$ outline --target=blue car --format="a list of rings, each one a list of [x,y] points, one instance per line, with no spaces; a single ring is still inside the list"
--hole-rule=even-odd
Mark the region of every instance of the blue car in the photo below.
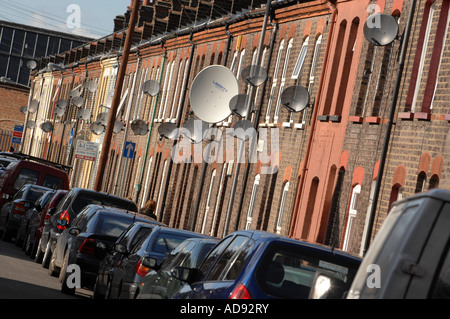
[[[173,274],[179,279],[183,281],[184,285],[173,298],[180,299],[263,299],[267,298],[296,299],[308,299],[316,274],[325,272],[336,277],[349,288],[361,262],[361,258],[324,246],[308,243],[262,231],[246,230],[232,233],[219,242],[210,252],[198,269],[178,267],[173,270]],[[343,296],[335,296],[339,298]]]

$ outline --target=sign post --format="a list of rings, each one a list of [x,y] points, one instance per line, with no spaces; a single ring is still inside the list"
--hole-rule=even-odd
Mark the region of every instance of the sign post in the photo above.
[[[24,127],[23,125],[15,125],[14,128],[12,139],[12,144],[21,144],[23,135]]]
[[[125,179],[125,175],[127,170],[129,160],[134,158],[135,151],[136,147],[136,143],[135,143],[128,141],[125,144],[122,157],[126,159],[124,169],[123,169],[119,196],[123,196],[123,188]]]
[[[95,161],[98,153],[99,144],[97,143],[91,142],[89,141],[79,140],[76,145],[75,154],[75,158],[84,160]]]

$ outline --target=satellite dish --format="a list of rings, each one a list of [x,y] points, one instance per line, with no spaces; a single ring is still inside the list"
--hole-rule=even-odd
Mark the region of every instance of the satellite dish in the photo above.
[[[68,104],[66,100],[62,99],[59,99],[56,104],[57,107],[64,110],[67,106],[67,104]]]
[[[96,121],[91,123],[90,128],[91,132],[95,134],[95,135],[99,135],[105,132],[106,128],[104,124],[103,125],[100,121]]]
[[[388,14],[381,14],[380,13],[369,16],[364,26],[363,30],[365,37],[368,41],[374,45],[379,46],[383,46],[388,45],[393,42],[396,38],[398,34],[399,27],[396,19],[392,16]]]
[[[241,79],[245,81],[249,84],[254,86],[258,86],[265,82],[267,78],[267,73],[266,69],[260,66],[256,65],[252,65],[245,67],[241,72]]]
[[[60,117],[64,115],[64,112],[65,110],[58,107],[55,107],[54,112],[55,115]]]
[[[53,127],[52,123],[49,121],[47,121],[43,123],[40,126],[40,127],[44,132],[48,132],[52,131]]]
[[[205,136],[205,134],[209,128],[209,124],[201,120],[193,118],[189,118],[186,122],[183,127],[189,132],[184,131],[183,134],[186,137],[191,140],[192,143],[196,144],[202,142],[202,141]]]
[[[37,62],[33,60],[29,60],[26,65],[27,65],[27,66],[30,70],[34,70],[37,66]]]
[[[81,95],[81,90],[76,89],[72,89],[69,93],[69,98],[73,98],[78,97]]]
[[[230,102],[229,107],[232,113],[237,116],[245,118],[248,114],[248,113],[253,111],[253,101],[250,101],[250,105],[249,102],[249,95],[247,94],[239,94],[235,96],[230,100]]]
[[[120,121],[116,121],[114,125],[113,131],[116,135],[117,134],[122,131],[123,127],[123,123]]]
[[[77,96],[72,98],[72,102],[75,106],[80,107],[84,104],[84,100],[81,96]]]
[[[229,102],[232,98],[239,93],[239,88],[237,80],[233,73],[226,67],[218,65],[213,65],[206,68],[199,72],[193,82],[190,93],[190,100],[192,109],[198,118],[208,123],[217,123],[227,118],[230,114]]]
[[[160,83],[154,80],[148,80],[144,82],[143,87],[143,92],[148,95],[153,97],[157,95],[158,94],[160,89]]]
[[[136,135],[146,135],[149,130],[146,122],[140,119],[135,119],[137,120],[133,120],[131,124],[131,129],[135,134]]]
[[[159,127],[158,128],[158,132],[162,138],[163,137],[169,139],[176,139],[178,136],[178,129],[176,124],[174,123],[167,122],[165,123],[161,123]]]
[[[27,122],[27,127],[31,129],[33,129],[37,126],[36,125],[35,121],[31,120],[30,120],[28,121]]]
[[[97,115],[97,121],[103,123],[101,124],[106,125],[108,121],[109,113],[110,112],[104,112]]]
[[[77,115],[77,117],[83,120],[89,120],[90,118],[90,111],[87,109],[79,109]]]
[[[93,80],[90,80],[85,83],[85,88],[91,93],[95,92],[98,88],[98,84],[97,82]]]
[[[28,107],[27,106],[23,106],[20,108],[20,112],[24,114],[26,114],[28,110]]]
[[[306,88],[298,85],[293,85],[283,90],[281,97],[281,101],[282,105],[292,112],[299,112],[303,110],[308,106],[309,102],[309,93]]]
[[[29,106],[28,109],[29,113],[34,114],[37,110],[39,105],[39,101],[34,99],[34,100],[31,101]]]
[[[239,139],[243,140],[247,140],[251,136],[247,134],[244,133],[251,133],[251,135],[255,134],[256,132],[253,125],[251,121],[245,120],[241,120],[236,122],[233,126],[233,136]]]

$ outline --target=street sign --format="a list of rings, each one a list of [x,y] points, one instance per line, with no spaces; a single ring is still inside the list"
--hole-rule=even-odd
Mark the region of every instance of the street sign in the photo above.
[[[76,145],[75,152],[75,157],[76,159],[80,159],[92,161],[95,161],[98,153],[99,144],[97,143],[82,140],[78,140]]]
[[[22,139],[23,135],[24,127],[23,125],[15,125],[14,128],[12,139],[12,143],[15,144],[21,144]]]
[[[132,159],[134,158],[135,148],[137,143],[127,142],[126,141],[123,153],[123,157],[127,158]]]

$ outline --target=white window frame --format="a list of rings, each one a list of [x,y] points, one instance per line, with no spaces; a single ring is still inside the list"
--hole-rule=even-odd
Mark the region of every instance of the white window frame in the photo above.
[[[346,232],[344,237],[343,250],[347,251],[349,247],[350,238],[354,224],[355,219],[357,214],[357,201],[361,191],[361,185],[358,184],[353,187],[352,191],[352,195],[348,214],[348,218],[346,228]]]
[[[168,160],[165,160],[164,162],[163,171],[161,179],[160,187],[158,195],[158,199],[156,208],[155,212],[156,216],[159,211],[159,208],[161,204],[162,193],[165,179],[166,171]]]
[[[183,82],[184,85],[184,79],[181,81],[180,82],[182,71],[183,73],[183,61],[181,58],[178,65],[177,79],[176,82],[175,92],[174,90],[172,105],[170,115],[170,121],[172,122],[176,122],[177,110],[178,110],[176,106],[175,108],[175,102],[178,95],[179,90],[181,82]]]
[[[206,204],[205,211],[203,219],[202,228],[201,233],[204,234],[207,220],[208,215],[210,208],[212,193],[216,175],[216,170],[215,168],[212,172],[210,186],[208,192],[208,194]],[[207,163],[203,164],[206,165],[206,164]]]
[[[276,230],[277,233],[280,234],[282,229],[283,220],[287,196],[289,189],[289,182],[286,182],[284,186],[281,201],[280,206],[277,223]]]
[[[288,42],[287,50],[286,51],[284,64],[281,78],[281,82],[278,94],[277,102],[275,111],[274,116],[274,124],[278,123],[279,114],[281,106],[281,96],[283,91],[286,84],[286,78],[287,70],[289,65],[290,53],[292,49],[293,45],[293,38],[291,38]],[[292,112],[289,113],[292,114]]]
[[[275,91],[277,86],[280,63],[282,55],[283,55],[285,40],[283,39],[280,44],[277,57],[274,74],[273,77],[272,85],[270,94],[266,113],[266,123],[270,123],[270,115],[272,107],[273,102],[275,97]]]
[[[255,177],[251,195],[249,206],[247,214],[246,226],[245,227],[246,230],[250,229],[251,224],[253,215],[254,206],[259,185],[260,181],[260,174],[257,174]]]
[[[304,40],[295,65],[291,78],[295,80],[297,80],[300,74],[303,67],[304,63],[306,59],[309,41],[309,36]]]

